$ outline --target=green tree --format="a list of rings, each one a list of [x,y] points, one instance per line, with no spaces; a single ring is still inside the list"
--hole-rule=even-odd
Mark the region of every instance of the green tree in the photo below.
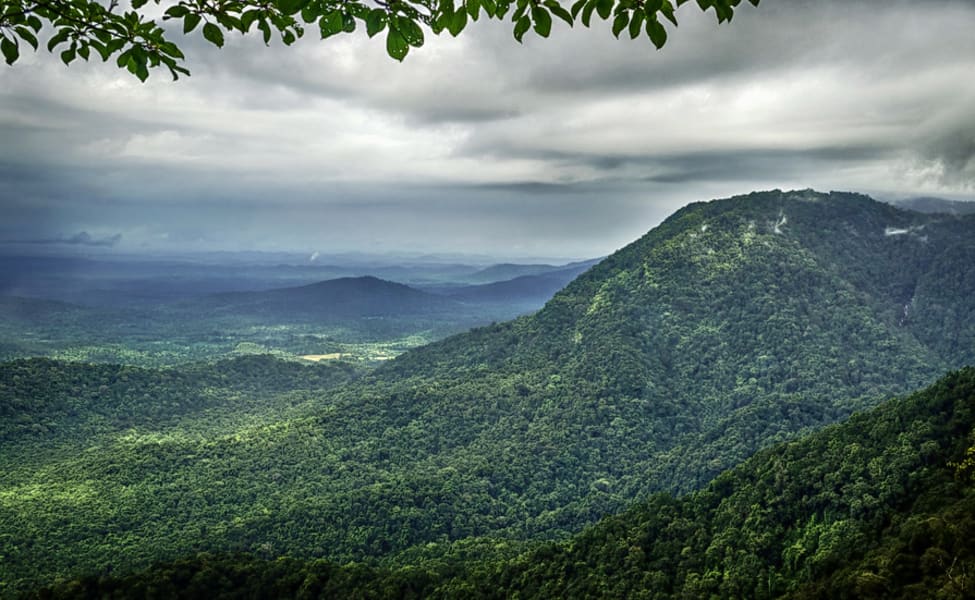
[[[659,49],[669,37],[664,20],[677,27],[676,9],[690,0],[547,0],[176,0],[0,0],[0,49],[7,64],[15,64],[26,45],[35,50],[46,40],[47,50],[58,53],[65,64],[95,56],[107,61],[114,57],[115,63],[144,81],[152,68],[166,67],[175,79],[190,72],[183,66],[184,55],[172,38],[197,32],[213,45],[223,47],[226,33],[260,33],[267,45],[275,34],[288,46],[306,33],[306,28],[317,29],[322,39],[364,28],[370,38],[384,33],[386,51],[392,58],[403,61],[411,47],[421,47],[428,33],[459,35],[469,23],[483,16],[490,19],[511,19],[514,37],[520,42],[530,29],[543,38],[550,35],[554,15],[571,26],[578,22],[589,28],[594,17],[611,23],[612,33],[618,37],[625,31],[632,39],[644,35]],[[741,0],[695,0],[702,11],[713,10],[719,22],[730,21]],[[166,21],[182,25],[163,27]],[[755,6],[760,0],[748,0]]]

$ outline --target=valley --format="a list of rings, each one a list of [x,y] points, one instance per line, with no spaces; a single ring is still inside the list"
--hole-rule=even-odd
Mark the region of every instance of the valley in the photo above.
[[[568,265],[532,265],[531,274],[484,285],[483,281],[521,272],[516,265],[481,266],[434,262],[402,267],[372,260],[351,267],[316,266],[251,262],[219,262],[206,256],[166,263],[133,256],[123,260],[0,256],[0,359],[35,356],[96,362],[117,362],[145,366],[163,366],[256,353],[273,353],[283,358],[317,354],[345,354],[347,359],[367,364],[391,358],[407,350],[477,326],[532,312],[594,261]],[[370,273],[399,277],[416,287],[381,279]],[[284,256],[277,259],[297,261],[298,257]]]

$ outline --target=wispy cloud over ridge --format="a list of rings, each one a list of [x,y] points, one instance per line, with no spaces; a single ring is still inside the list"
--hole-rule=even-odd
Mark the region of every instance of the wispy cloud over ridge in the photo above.
[[[44,245],[75,245],[101,247],[112,247],[118,244],[122,239],[121,233],[103,237],[94,237],[86,231],[81,231],[72,235],[52,238],[30,239],[10,239],[0,240],[0,243],[5,244]]]

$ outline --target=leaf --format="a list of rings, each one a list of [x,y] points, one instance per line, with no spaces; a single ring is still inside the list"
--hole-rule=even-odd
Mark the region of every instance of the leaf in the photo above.
[[[552,24],[552,18],[548,11],[539,6],[534,6],[531,12],[534,23],[534,30],[541,37],[546,38],[550,35]]]
[[[614,0],[596,0],[596,10],[600,17],[604,20],[608,19],[612,12],[614,4]]]
[[[223,26],[223,28],[229,31],[236,30],[243,30],[240,20],[235,17],[223,13],[219,13],[215,15],[215,17],[218,23]]]
[[[667,38],[667,34],[663,25],[654,18],[647,19],[646,31],[651,41],[657,49],[662,48],[666,42]]]
[[[73,47],[61,52],[60,57],[66,66],[71,63],[75,59],[76,55],[76,51]]]
[[[204,24],[202,32],[205,39],[218,47],[222,47],[224,44],[224,38],[223,33],[217,25],[208,22]]]
[[[309,0],[277,0],[277,5],[281,12],[287,15],[293,15],[298,13],[308,4]]]
[[[675,10],[673,4],[669,0],[665,0],[660,9],[661,14],[676,27],[678,24],[675,14]]]
[[[587,3],[582,11],[582,22],[586,27],[590,27],[591,17],[596,6],[598,0],[587,0]]]
[[[136,76],[141,80],[139,81],[145,82],[149,75],[148,69],[145,63],[138,63],[134,72]]]
[[[103,61],[103,62],[107,61],[110,56],[110,54],[106,46],[100,42],[96,40],[89,40],[89,47],[93,48],[99,54]]]
[[[337,34],[343,31],[345,26],[343,15],[339,10],[333,10],[322,17],[319,21],[319,26],[321,33],[321,38],[324,39]]]
[[[125,46],[126,40],[121,38],[117,38],[109,41],[106,45],[106,47],[110,53],[118,52],[120,50]]]
[[[422,30],[419,25],[410,18],[401,15],[397,17],[397,28],[403,37],[410,46],[417,47],[421,47],[424,42],[424,35]]]
[[[588,0],[578,0],[571,6],[571,15],[574,19],[578,17],[579,13],[583,8],[586,4]]]
[[[195,13],[187,14],[183,22],[183,31],[185,35],[191,32],[197,27],[201,20],[201,16]],[[258,11],[251,11],[252,13]],[[246,14],[243,16],[246,18]]]
[[[179,18],[186,16],[190,12],[188,7],[181,5],[176,5],[167,9],[164,14],[164,19],[168,19]]]
[[[468,15],[465,10],[461,10],[452,14],[450,19],[447,24],[447,28],[451,35],[455,37],[459,35],[467,25]]]
[[[635,39],[640,35],[645,18],[645,13],[640,10],[635,11],[629,24],[629,34],[631,39]]]
[[[31,29],[25,26],[17,26],[13,29],[15,29],[16,33],[30,45],[31,45],[35,52],[38,48],[38,42],[36,37]]]
[[[366,19],[366,28],[367,34],[370,38],[373,37],[380,32],[386,27],[387,20],[386,13],[384,10],[376,8],[370,11],[370,12]]]
[[[403,35],[396,29],[391,24],[386,39],[386,46],[388,55],[396,60],[401,61],[405,58],[409,50],[409,45]]]
[[[355,19],[351,14],[347,13],[343,13],[342,18],[343,28],[342,26],[342,31],[347,33],[351,33],[355,31],[356,27],[356,23]]]
[[[547,0],[543,3],[551,12],[553,14],[563,20],[571,27],[574,23],[574,17],[564,8],[555,0]]]
[[[521,44],[524,34],[531,28],[531,21],[527,15],[525,15],[518,19],[515,25],[513,34],[515,39]]]
[[[147,5],[148,0],[131,0],[131,7],[136,10],[143,7],[146,3]]]
[[[500,17],[504,13],[500,14],[498,12],[498,4],[496,4],[494,0],[480,0],[480,3],[485,12],[488,16],[493,18],[497,16]]]
[[[66,42],[70,34],[70,30],[66,28],[62,28],[50,39],[48,43],[47,48],[49,52],[53,52],[54,48],[58,45],[62,43]]]
[[[39,32],[42,27],[42,21],[37,16],[32,14],[27,16],[27,23],[35,32]]]
[[[172,42],[163,42],[159,44],[159,50],[164,53],[170,56],[180,59],[184,59],[185,57],[181,50]]]
[[[6,37],[2,37],[0,40],[0,48],[7,64],[12,65],[19,57],[19,49],[17,44]]]
[[[472,19],[476,21],[479,16],[481,5],[480,0],[467,0],[465,6],[468,14]]]
[[[630,14],[626,11],[622,11],[614,19],[612,27],[612,32],[615,37],[619,38],[620,33],[626,28],[630,20]]]
[[[520,2],[512,16],[512,22],[516,22],[522,18],[522,17],[527,15],[528,11],[528,2]]]
[[[260,14],[260,10],[254,9],[242,13],[241,18],[241,22],[243,30],[245,33],[249,31],[254,22],[259,18]],[[185,26],[185,20],[184,22],[184,28]]]

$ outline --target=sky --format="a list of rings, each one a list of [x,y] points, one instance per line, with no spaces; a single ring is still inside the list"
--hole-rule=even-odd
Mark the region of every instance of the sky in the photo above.
[[[399,253],[469,253],[511,258],[588,258],[607,254],[637,238],[685,203],[774,188],[858,191],[883,199],[918,196],[975,199],[975,2],[939,0],[764,0],[758,8],[742,5],[731,24],[720,25],[691,1],[678,10],[679,25],[659,52],[646,40],[613,39],[607,23],[571,29],[557,20],[549,40],[526,35],[524,45],[513,41],[510,23],[478,21],[456,38],[432,37],[401,64],[385,56],[383,40],[360,33],[322,41],[311,34],[292,47],[264,46],[256,36],[231,36],[221,51],[196,38],[177,38],[193,76],[175,81],[157,70],[145,85],[110,62],[62,64],[44,50],[0,71],[0,246],[157,253],[220,250]]]

